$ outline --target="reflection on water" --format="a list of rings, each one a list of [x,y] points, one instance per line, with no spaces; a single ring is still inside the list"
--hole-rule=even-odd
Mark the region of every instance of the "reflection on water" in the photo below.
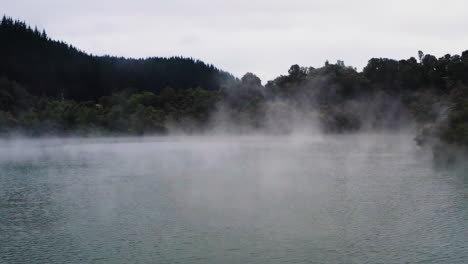
[[[431,163],[430,154],[414,147],[409,136],[356,135],[337,137],[175,137],[133,139],[33,140],[4,141],[0,143],[0,262],[15,263],[299,263],[468,263],[466,248],[468,243],[467,212],[467,167],[435,168]]]

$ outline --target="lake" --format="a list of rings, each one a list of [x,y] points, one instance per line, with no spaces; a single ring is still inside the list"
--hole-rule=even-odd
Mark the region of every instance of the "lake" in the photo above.
[[[438,167],[433,165],[430,151],[416,147],[411,135],[397,135],[361,134],[344,136],[312,136],[304,135],[282,136],[177,136],[132,138],[16,139],[0,141],[0,263],[468,263],[468,166],[463,164],[452,167]]]

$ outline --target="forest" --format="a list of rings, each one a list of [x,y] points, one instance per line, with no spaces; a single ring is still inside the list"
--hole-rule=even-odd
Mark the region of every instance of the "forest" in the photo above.
[[[319,68],[292,65],[286,73],[264,84],[254,73],[247,73],[240,79],[214,66],[192,58],[174,57],[168,58],[156,57],[136,59],[88,54],[64,42],[51,39],[45,32],[29,26],[24,22],[4,16],[0,25],[0,132],[4,135],[44,136],[51,135],[65,136],[165,134],[175,131],[183,133],[199,133],[217,129],[234,133],[257,131],[272,133],[290,133],[300,125],[310,124],[322,132],[331,133],[350,133],[362,131],[397,131],[403,129],[418,131],[415,140],[419,145],[440,143],[463,148],[468,146],[468,49],[459,55],[447,54],[439,58],[421,51],[407,59],[371,58],[361,72],[341,61],[334,63],[327,62]]]

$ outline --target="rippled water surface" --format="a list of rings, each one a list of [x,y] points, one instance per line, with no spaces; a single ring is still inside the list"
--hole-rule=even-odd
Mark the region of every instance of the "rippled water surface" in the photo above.
[[[172,137],[156,138],[12,140],[0,142],[0,263],[468,263],[468,175],[467,166],[439,168],[432,165],[430,152],[415,148],[410,136],[356,135],[337,137],[245,137]]]

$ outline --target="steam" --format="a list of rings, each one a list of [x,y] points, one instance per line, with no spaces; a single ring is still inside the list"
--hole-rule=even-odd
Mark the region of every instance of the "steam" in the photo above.
[[[325,134],[389,132],[400,133],[404,132],[415,136],[417,131],[414,118],[410,111],[399,96],[386,93],[382,91],[362,91],[362,87],[355,87],[357,96],[349,98],[343,98],[342,87],[334,83],[325,75],[312,78],[303,83],[293,84],[286,87],[273,88],[261,85],[260,80],[253,74],[247,73],[239,85],[233,85],[221,91],[221,99],[216,106],[216,109],[212,112],[206,125],[197,128],[193,121],[185,120],[169,124],[171,134],[236,135],[242,134],[287,135],[301,134],[313,136],[317,136]]]

